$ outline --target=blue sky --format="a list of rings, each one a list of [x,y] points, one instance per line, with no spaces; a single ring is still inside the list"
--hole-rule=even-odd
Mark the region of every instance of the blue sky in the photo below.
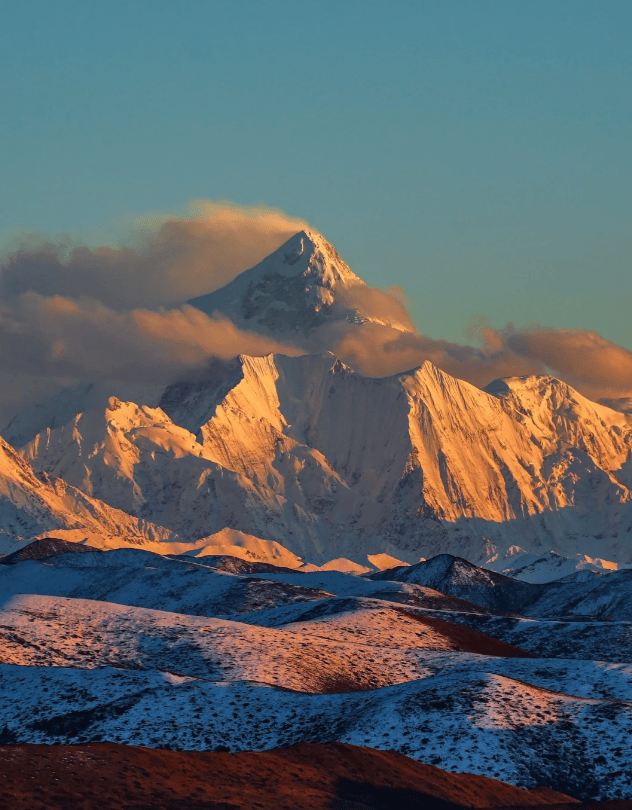
[[[394,9],[385,2],[171,2],[139,0],[104,4],[24,2],[4,10],[0,41],[0,233],[28,230],[76,233],[91,241],[115,239],[135,218],[148,212],[182,213],[191,199],[229,200],[242,205],[265,204],[307,220],[333,242],[354,270],[372,285],[404,287],[419,329],[432,337],[463,341],[468,326],[481,321],[592,330],[631,350],[632,242],[630,225],[632,70],[629,42],[632,6],[628,1],[507,0],[399,2]]]

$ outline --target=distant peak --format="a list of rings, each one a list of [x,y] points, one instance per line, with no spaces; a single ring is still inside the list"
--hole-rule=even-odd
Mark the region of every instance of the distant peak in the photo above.
[[[504,377],[494,380],[482,389],[491,395],[501,398],[522,391],[534,391],[541,392],[547,389],[556,389],[570,393],[575,391],[568,384],[550,375],[527,375],[523,376]]]

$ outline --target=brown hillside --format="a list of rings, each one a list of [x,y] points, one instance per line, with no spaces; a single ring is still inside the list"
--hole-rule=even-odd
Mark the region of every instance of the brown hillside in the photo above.
[[[431,627],[455,643],[456,647],[460,651],[485,655],[512,658],[534,658],[534,655],[516,646],[502,641],[471,628],[444,620],[409,611],[401,611],[420,623]]]
[[[324,745],[300,744],[290,748],[258,753],[178,752],[138,748],[106,743],[75,746],[21,745],[0,747],[0,808],[15,810],[177,810],[326,810],[405,810],[455,810],[462,807],[493,808],[512,806],[529,807],[574,801],[553,791],[525,791],[490,778],[464,774],[452,774],[392,752],[377,751],[341,744]]]

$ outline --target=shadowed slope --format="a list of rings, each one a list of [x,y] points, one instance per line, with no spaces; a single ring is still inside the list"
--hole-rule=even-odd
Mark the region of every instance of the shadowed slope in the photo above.
[[[324,810],[330,808],[361,810],[396,808],[444,810],[460,807],[495,808],[516,805],[532,807],[574,801],[568,797],[548,790],[526,791],[490,778],[465,774],[452,774],[392,752],[376,751],[342,744],[328,745],[301,744],[291,748],[259,753],[174,752],[105,744],[82,746],[9,746],[0,748],[0,761],[4,777],[0,783],[0,805],[17,810],[58,810],[71,806],[79,810],[98,807],[102,810],[144,810],[148,808],[202,810],[233,810],[256,807],[265,810]]]
[[[99,552],[102,550],[91,546],[65,540],[59,538],[48,537],[38,539],[19,550],[7,555],[0,559],[0,564],[11,565],[28,560],[36,560],[38,561],[62,554],[73,553]]]
[[[404,582],[420,585],[438,590],[448,595],[467,600],[478,605],[501,611],[517,612],[536,601],[546,591],[547,586],[523,582],[477,566],[464,559],[447,554],[442,554],[411,566],[403,566],[369,575],[367,578],[377,581],[383,580]]]

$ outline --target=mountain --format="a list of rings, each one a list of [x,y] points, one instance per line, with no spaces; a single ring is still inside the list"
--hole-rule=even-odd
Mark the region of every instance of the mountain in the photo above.
[[[632,416],[590,401],[563,382],[547,375],[499,379],[481,390],[425,362],[421,367],[386,378],[365,377],[327,353],[297,357],[273,355],[213,362],[194,378],[170,385],[158,400],[146,391],[138,401],[109,396],[104,386],[85,386],[64,393],[16,417],[3,433],[33,467],[139,520],[148,521],[180,536],[183,551],[203,553],[203,549],[298,567],[302,560],[319,565],[344,557],[358,568],[382,553],[409,564],[445,552],[479,562],[502,558],[516,545],[535,560],[550,552],[568,558],[606,560],[618,565],[632,564]],[[406,330],[407,324],[362,308],[372,293],[320,235],[302,230],[259,264],[216,292],[192,302],[209,312],[220,312],[252,330],[309,341],[326,323],[356,328],[370,321]],[[235,532],[237,551],[220,534]]]
[[[297,233],[273,253],[252,268],[243,272],[229,284],[217,291],[193,299],[188,303],[208,314],[221,313],[242,328],[300,342],[311,335],[320,327],[332,321],[339,321],[357,324],[372,322],[390,326],[403,331],[415,331],[413,326],[403,307],[397,315],[381,313],[371,306],[369,289],[363,281],[351,271],[332,245],[316,232],[303,230]]]
[[[51,396],[26,408],[17,414],[2,431],[2,437],[14,447],[21,447],[32,440],[38,433],[47,428],[56,428],[64,425],[79,413],[101,407],[105,407],[110,397],[115,396],[120,399],[130,399],[142,401],[146,405],[156,405],[165,387],[160,387],[143,384],[108,382],[110,383],[82,383],[74,387],[66,388]]]
[[[525,582],[538,583],[544,583],[572,576],[576,582],[580,579],[590,580],[594,574],[600,574],[619,569],[620,565],[611,561],[595,558],[579,553],[572,557],[565,557],[553,551],[542,554],[527,554],[517,546],[512,546],[504,556],[495,555],[484,563],[485,568],[495,571]]]
[[[495,382],[484,392],[441,371],[428,362],[411,372],[380,379],[361,376],[329,354],[289,358],[285,356],[245,357],[212,367],[208,378],[167,387],[157,409],[111,399],[105,407],[78,414],[62,427],[44,429],[20,451],[35,468],[63,479],[80,490],[138,518],[156,523],[194,542],[227,528],[282,545],[294,554],[318,564],[343,555],[364,564],[368,555],[387,553],[408,563],[446,551],[481,562],[518,544],[526,553],[539,554],[547,547],[567,557],[580,553],[624,563],[632,562],[632,498],[631,489],[632,418],[589,401],[555,378],[514,378]]]
[[[0,438],[0,554],[12,552],[25,541],[40,534],[50,534],[75,541],[86,540],[123,545],[129,543],[137,545],[157,543],[177,539],[171,531],[147,521],[133,517],[126,513],[88,495],[58,478],[53,478],[45,472],[37,473],[13,448]]]
[[[594,575],[584,579],[572,576],[550,583],[540,598],[525,611],[527,615],[537,617],[546,617],[563,616],[572,621],[589,616],[596,616],[613,622],[632,621],[632,570],[621,570],[602,575]]]
[[[100,552],[101,550],[90,546],[57,538],[49,537],[39,538],[18,550],[1,558],[0,559],[0,564],[5,565],[12,565],[29,560],[34,560],[41,561],[61,554],[72,553],[85,553]]]
[[[632,487],[632,417],[587,399],[567,384],[550,376],[527,376],[507,378],[490,383],[484,390],[498,398],[506,411],[517,421],[528,423],[532,436],[531,440],[538,443],[546,454],[563,453],[569,448],[585,453],[596,464],[610,475],[613,481],[627,487]]]
[[[498,612],[518,614],[545,619],[561,617],[565,620],[574,622],[591,617],[614,622],[632,622],[632,570],[613,571],[602,575],[589,571],[579,572],[545,583],[526,582],[480,567],[452,555],[444,554],[411,566],[402,566],[365,576],[372,581],[400,582],[431,588],[440,592]]]
[[[442,554],[412,566],[402,567],[369,575],[370,579],[398,581],[425,586],[470,602],[499,611],[518,612],[536,601],[546,591],[540,586],[515,580],[501,574],[478,567],[463,559],[446,554]]]

